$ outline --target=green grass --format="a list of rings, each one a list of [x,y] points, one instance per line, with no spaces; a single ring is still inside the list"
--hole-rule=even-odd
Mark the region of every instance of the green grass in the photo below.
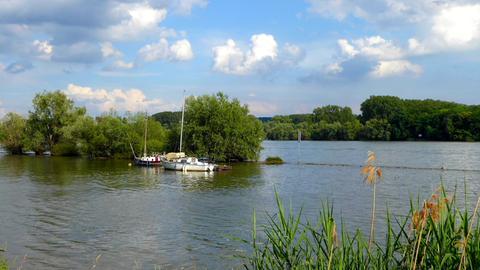
[[[381,241],[374,241],[369,248],[369,236],[365,237],[360,230],[350,234],[340,224],[340,229],[334,217],[333,205],[326,203],[322,207],[316,222],[305,221],[301,211],[295,214],[291,209],[287,211],[276,193],[276,199],[278,210],[274,215],[268,215],[268,222],[262,226],[262,240],[258,239],[255,213],[253,217],[252,239],[248,241],[252,251],[244,265],[246,269],[473,269],[480,269],[480,228],[476,218],[478,203],[474,211],[462,210],[457,206],[455,196],[449,198],[442,187],[421,205],[416,207],[411,200],[409,214],[405,217],[393,217],[387,213],[386,228],[386,233]]]
[[[270,156],[266,158],[265,163],[269,165],[276,165],[283,164],[284,162],[280,157],[276,156]]]

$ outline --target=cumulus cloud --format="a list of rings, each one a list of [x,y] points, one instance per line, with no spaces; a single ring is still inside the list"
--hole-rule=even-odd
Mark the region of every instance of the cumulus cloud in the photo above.
[[[412,63],[407,59],[413,52],[422,50],[421,45],[415,40],[410,40],[409,47],[405,49],[395,45],[393,41],[384,39],[380,36],[373,36],[353,40],[339,39],[337,42],[340,54],[338,60],[325,66],[324,71],[324,75],[329,78],[342,77],[347,77],[351,79],[360,78],[364,76],[369,75],[374,78],[378,78],[387,77],[405,74],[418,75],[422,73],[422,69],[419,65]]]
[[[371,75],[378,78],[387,77],[401,74],[410,73],[414,75],[418,75],[422,73],[422,68],[418,65],[412,63],[406,60],[388,60],[384,61],[379,61],[375,68],[371,71]]]
[[[480,4],[475,4],[473,5],[468,5],[454,6],[443,8],[433,19],[433,25],[432,29],[434,36],[438,38],[445,46],[454,47],[462,47],[472,45],[474,43],[478,44],[480,40]]]
[[[433,53],[440,51],[455,49],[467,49],[480,46],[480,4],[475,0],[446,0],[442,1],[420,0],[402,0],[404,1],[390,0],[307,0],[310,4],[309,11],[322,16],[343,20],[350,16],[368,21],[382,27],[392,25],[396,27],[402,26],[406,23],[413,26],[419,36],[412,39],[418,43],[413,46],[418,50],[411,51],[418,54]]]
[[[101,112],[112,110],[121,111],[129,111],[133,112],[142,111],[151,111],[172,110],[174,106],[165,102],[158,98],[152,99],[148,99],[145,95],[142,90],[133,88],[128,90],[116,89],[111,90],[101,89],[94,89],[90,87],[86,87],[73,84],[69,84],[64,92],[71,98],[74,100],[84,104],[88,107]]]
[[[13,74],[16,74],[24,72],[33,68],[33,66],[31,63],[27,62],[13,62],[4,68],[5,72]]]
[[[121,14],[126,14],[125,18],[119,24],[113,25],[106,29],[105,34],[116,40],[129,40],[138,38],[148,34],[156,33],[161,30],[158,26],[167,16],[167,11],[165,8],[155,9],[147,2],[141,3],[124,3],[117,6],[114,12]]]
[[[226,44],[213,47],[213,57],[214,62],[213,69],[217,71],[229,74],[242,75],[250,74],[256,71],[266,71],[275,65],[282,64],[287,64],[294,65],[303,58],[304,54],[302,50],[298,46],[291,44],[286,44],[280,52],[278,45],[274,37],[268,34],[257,34],[252,36],[249,50],[245,52],[240,48],[237,45],[234,40],[230,39],[226,41]]]
[[[51,57],[53,53],[54,49],[52,45],[47,41],[34,40],[34,41],[32,44],[34,48],[34,51],[38,58],[42,59],[43,60],[49,60]]]
[[[179,40],[170,46],[168,41],[163,38],[156,43],[146,45],[139,50],[139,58],[143,61],[147,62],[151,62],[160,60],[177,61],[187,61],[193,59],[193,53],[192,48],[189,41],[185,39]]]
[[[16,0],[14,1],[0,1],[2,6],[0,10],[0,54],[31,60],[49,60],[58,62],[79,63],[85,63],[89,64],[104,61],[109,58],[122,58],[121,52],[114,48],[115,42],[134,41],[156,38],[168,38],[186,35],[173,29],[161,26],[170,11],[181,14],[189,14],[194,7],[204,7],[208,4],[206,0],[119,0],[89,1],[73,0],[69,1],[57,0]],[[173,59],[184,60],[189,59],[194,56],[189,49],[190,43],[182,42],[173,47]]]
[[[115,57],[113,58],[118,58],[123,56],[123,54],[118,50],[114,48],[111,42],[105,42],[101,43],[101,51],[104,58]]]

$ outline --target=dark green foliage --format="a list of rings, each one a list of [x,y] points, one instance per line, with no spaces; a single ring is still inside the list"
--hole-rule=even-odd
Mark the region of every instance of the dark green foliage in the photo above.
[[[206,156],[217,161],[242,160],[256,160],[258,156],[264,136],[264,132],[261,122],[250,114],[247,106],[242,106],[237,99],[230,100],[227,96],[222,93],[214,95],[206,95],[198,97],[189,97],[186,102],[185,114],[184,137],[184,141],[185,151],[201,157]]]
[[[119,116],[114,111],[95,118],[87,115],[84,108],[74,107],[73,101],[69,99],[60,91],[55,92],[45,92],[36,95],[33,101],[33,109],[30,113],[28,120],[14,113],[8,113],[0,123],[0,142],[11,154],[20,154],[24,151],[34,150],[37,154],[49,150],[53,155],[64,156],[84,155],[92,158],[99,157],[115,157],[128,158],[132,156],[130,142],[139,156],[143,151],[144,144],[145,114],[129,114],[125,117]],[[164,151],[168,132],[161,124],[150,117],[148,123],[148,133],[147,144],[149,152],[159,152]]]
[[[301,131],[301,139],[306,140],[353,140],[357,139],[362,126],[360,122],[348,107],[342,107],[331,105],[316,108],[312,114],[296,114],[285,116],[274,116],[271,121],[264,123],[264,128],[267,135],[267,139],[274,140],[298,140],[298,131]]]
[[[299,115],[276,116],[270,121],[264,123],[267,139],[276,140],[296,140],[298,130],[302,130],[302,139],[325,140],[432,140],[455,141],[480,141],[480,106],[476,105],[472,106],[436,100],[411,100],[390,96],[372,96],[361,104],[361,115],[357,116],[353,114],[350,108],[330,105],[314,109],[313,114]]]
[[[34,138],[36,139],[28,144],[32,150],[38,153],[48,150],[53,151],[54,146],[59,143],[62,137],[62,128],[66,127],[74,122],[76,118],[85,115],[86,111],[85,108],[74,107],[74,103],[61,91],[57,91],[53,92],[45,92],[36,95],[32,102],[33,104],[33,111],[30,112],[28,121],[29,131],[28,137]]]
[[[270,156],[266,158],[265,163],[271,165],[276,165],[283,164],[284,162],[280,157],[276,156]]]
[[[19,115],[15,113],[8,113],[3,119],[0,124],[0,142],[2,143],[6,150],[13,154],[21,154],[23,149],[24,145],[25,136],[24,136],[26,129],[26,119]]]
[[[165,127],[169,129],[170,129],[179,124],[181,120],[181,111],[176,112],[166,111],[164,112],[160,112],[153,115],[152,114],[152,118],[159,122]]]

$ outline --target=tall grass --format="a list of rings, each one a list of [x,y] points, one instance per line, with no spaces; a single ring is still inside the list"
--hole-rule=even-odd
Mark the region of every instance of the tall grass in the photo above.
[[[332,205],[326,202],[322,207],[317,220],[313,222],[306,219],[301,212],[295,214],[290,208],[287,212],[276,191],[277,213],[268,216],[268,221],[262,228],[261,241],[258,234],[255,213],[253,220],[252,239],[248,241],[253,249],[244,266],[248,269],[389,269],[480,269],[480,227],[477,219],[480,197],[474,210],[459,207],[455,195],[449,196],[442,185],[438,190],[422,203],[415,203],[410,199],[410,210],[406,217],[393,216],[387,211],[385,234],[381,241],[375,240],[373,228],[366,238],[358,228],[354,233],[349,233],[342,224],[339,235]],[[374,223],[375,203],[372,208],[372,228]],[[375,171],[377,178],[382,174]]]

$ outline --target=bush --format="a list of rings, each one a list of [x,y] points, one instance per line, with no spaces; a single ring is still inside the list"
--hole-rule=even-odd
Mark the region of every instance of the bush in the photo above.
[[[276,156],[270,156],[266,158],[265,163],[271,165],[276,165],[283,164],[284,162],[280,157]]]

